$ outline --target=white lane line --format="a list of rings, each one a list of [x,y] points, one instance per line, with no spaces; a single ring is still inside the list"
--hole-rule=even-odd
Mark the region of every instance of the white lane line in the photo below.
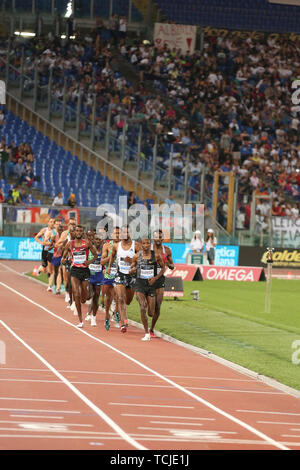
[[[0,408],[0,411],[5,411],[24,412],[44,413],[48,413],[67,414],[79,414],[82,412],[78,411],[73,411],[57,410],[33,409],[29,409],[11,408]]]
[[[186,409],[194,409],[194,407],[190,406],[185,406],[167,405],[161,405],[143,404],[124,403],[115,403],[111,402],[108,404],[118,406],[128,406],[147,407],[152,407],[167,408]]]
[[[103,420],[118,434],[127,442],[131,445],[137,449],[142,450],[146,450],[145,448],[133,439],[105,413],[99,408],[90,400],[73,385],[61,374],[47,361],[38,353],[32,348],[10,328],[0,319],[0,322],[5,329],[13,336],[50,370],[56,376],[79,398],[89,407]]]
[[[26,415],[10,414],[11,417],[28,418],[33,419],[31,418],[40,419],[64,419],[64,417],[54,416],[50,416],[32,415]]]
[[[16,439],[20,438],[22,439],[26,438],[33,439],[60,439],[58,440],[67,439],[90,439],[96,440],[98,439],[102,441],[103,440],[123,440],[120,436],[116,435],[108,436],[100,436],[90,435],[86,436],[82,435],[42,435],[44,434],[39,435],[33,434],[34,435],[28,434],[30,435],[18,434],[1,434],[0,432],[0,438],[11,438]],[[14,447],[14,450],[16,450],[16,447]]]
[[[145,430],[165,431],[174,433],[178,431],[178,433],[186,433],[193,438],[194,437],[198,438],[200,434],[203,435],[228,434],[237,434],[237,432],[229,431],[208,430],[198,429],[200,430],[194,430],[186,429],[188,430],[172,428],[142,427],[138,427],[138,429]]]
[[[250,413],[267,414],[287,415],[294,416],[300,416],[300,413],[285,412],[271,411],[246,410],[236,410],[237,412]]]
[[[212,377],[190,376],[165,375],[169,378],[188,379],[213,380],[240,382],[249,382],[251,383],[256,381],[253,379],[238,379],[234,378]],[[91,371],[71,370],[57,369],[62,373],[83,374],[90,375],[88,374],[105,375],[117,375],[124,376],[124,372],[100,371]],[[28,371],[37,372],[50,372],[46,369],[16,368],[1,367],[1,370]],[[152,377],[153,374],[131,373],[126,373],[126,376],[135,376],[148,377]]]
[[[46,402],[56,402],[67,403],[67,400],[46,399],[30,398],[26,398],[8,397],[0,397],[0,400],[6,400],[23,401],[29,401]]]
[[[157,385],[147,384],[125,383],[97,382],[85,381],[70,381],[70,383],[78,385],[90,385],[113,386],[117,386],[138,387],[161,388],[175,388],[171,385]],[[234,392],[241,393],[266,394],[275,395],[285,395],[285,392],[260,391],[252,390],[243,390],[215,388],[201,387],[186,387],[187,390],[201,390],[219,392],[228,392],[232,393]],[[62,383],[58,380],[52,380],[30,379],[18,379],[0,378],[0,381],[17,382],[27,382],[50,383]]]
[[[300,438],[300,434],[296,435],[288,434],[283,434],[280,436],[285,437]]]
[[[300,423],[281,422],[275,421],[276,422],[272,421],[257,421],[257,423],[264,424],[270,424],[274,425],[272,424],[285,425],[291,425],[300,426]]]
[[[59,426],[69,426],[90,427],[94,427],[94,425],[90,424],[85,424],[69,423],[63,422],[65,423],[54,424],[50,424],[46,422],[34,421],[30,422],[21,420],[0,420],[0,423],[8,424],[6,423],[12,424],[10,423],[19,424],[35,424],[40,425]],[[37,417],[36,416],[32,417],[31,415],[31,418],[37,419]]]
[[[150,419],[150,423],[153,424],[161,424],[176,425],[193,426],[203,426],[203,424],[201,423],[190,423],[184,422],[166,421],[151,421]]]
[[[78,333],[84,334],[89,337],[124,357],[149,372],[177,388],[177,389],[221,415],[252,433],[274,446],[282,450],[289,450],[288,448],[277,442],[277,441],[258,430],[253,427],[221,409],[215,406],[211,403],[172,381],[144,364],[107,343],[81,329]],[[71,326],[78,331],[78,328],[73,324],[55,314],[46,308],[7,285],[7,284],[0,282],[2,286],[19,296],[23,298],[32,304],[45,311],[54,317],[62,321]],[[70,382],[69,386],[73,387]],[[57,370],[56,374],[60,374]]]
[[[12,382],[27,382],[50,383],[60,383],[61,385],[61,381],[57,380],[49,380],[31,379],[19,379],[1,378],[0,381],[2,381],[7,382],[5,381]]]
[[[46,427],[45,428],[45,432],[56,433],[60,433],[62,432],[68,434],[79,434],[92,436],[96,435],[100,436],[104,435],[108,436],[112,434],[110,433],[90,431],[73,430],[75,431],[70,430],[66,430],[63,425],[53,428],[52,429],[50,425]],[[22,433],[24,432],[28,432],[29,429],[32,432],[43,432],[43,428],[42,426],[38,427],[30,426],[28,422],[28,427],[24,428],[2,427],[0,427],[0,431],[14,431]]]
[[[142,417],[159,418],[163,419],[164,418],[169,419],[173,418],[176,419],[195,420],[202,420],[215,421],[215,418],[190,417],[172,416],[155,415],[139,414],[135,414],[123,413],[120,415],[130,417]]]

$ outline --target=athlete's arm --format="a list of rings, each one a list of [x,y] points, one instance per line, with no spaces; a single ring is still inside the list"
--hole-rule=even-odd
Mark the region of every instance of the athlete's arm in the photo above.
[[[44,242],[41,239],[41,238],[44,234],[47,229],[46,228],[42,228],[44,229],[41,229],[39,233],[34,237],[35,241],[36,241],[40,244],[44,246]]]
[[[95,262],[97,260],[98,256],[98,255],[97,251],[95,247],[91,242],[87,242],[86,247],[90,250],[93,255],[93,258],[89,260],[87,260],[83,263],[88,267],[91,264]]]
[[[167,264],[168,268],[172,270],[174,269],[174,265],[172,257],[171,249],[168,247],[166,247],[167,259]]]
[[[161,269],[159,273],[155,276],[152,278],[148,280],[148,282],[150,286],[154,284],[156,281],[158,279],[164,274],[165,270],[165,265],[160,255],[158,253],[156,256],[155,254],[156,261],[158,265],[159,265]]]
[[[106,272],[108,273],[106,274],[110,274],[111,270],[111,268],[115,260],[117,252],[117,245],[115,242],[112,249],[112,252],[110,256],[109,264],[108,268]]]
[[[100,264],[104,266],[109,262],[110,258],[110,256],[108,256],[109,250],[109,243],[106,243],[103,247],[101,260],[100,263]]]
[[[131,268],[129,272],[129,275],[132,275],[136,273],[136,268],[138,259],[138,255],[136,253],[136,256],[135,254],[131,260]]]
[[[66,231],[62,233],[59,239],[55,245],[55,248],[58,248],[63,245],[67,238],[67,231]]]
[[[65,247],[63,251],[63,253],[61,263],[64,264],[66,260],[67,255],[70,250],[71,244],[71,242],[68,242]]]

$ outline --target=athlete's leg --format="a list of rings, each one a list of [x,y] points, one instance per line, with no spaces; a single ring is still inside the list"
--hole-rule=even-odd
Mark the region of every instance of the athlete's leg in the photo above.
[[[88,299],[90,294],[89,287],[89,281],[87,280],[81,282],[81,303],[85,303],[87,299]]]
[[[54,277],[54,267],[51,262],[48,261],[48,267],[47,265],[48,275],[48,289],[51,288],[52,288]]]
[[[82,292],[81,285],[81,281],[75,277],[73,276],[71,276],[71,281],[73,297],[75,302],[75,303],[80,324],[81,325],[83,325],[82,319],[81,300],[81,290]]]
[[[153,315],[151,315],[149,311],[148,312],[149,316],[152,316],[152,323],[151,321],[150,333],[153,333],[155,325],[160,315],[161,305],[163,300],[164,294],[164,288],[158,288],[160,289],[156,289],[155,306],[155,308],[153,312]]]
[[[101,286],[92,285],[91,283],[92,301],[92,311],[91,326],[96,326],[96,315],[98,310],[99,304],[99,299],[101,290]]]
[[[127,306],[129,306],[133,299],[134,295],[135,292],[133,288],[130,288],[126,287],[125,296],[125,315],[124,320],[125,324],[129,324],[128,323]]]
[[[105,326],[106,330],[109,330],[110,328],[110,308],[113,300],[114,294],[114,288],[112,284],[108,285],[102,285],[102,292],[105,296],[106,300],[105,305]]]
[[[115,287],[115,291],[118,299],[119,310],[120,318],[121,316],[122,331],[124,331],[124,328],[123,328],[125,324],[124,321],[126,318],[126,290],[125,286],[121,284],[117,284]]]

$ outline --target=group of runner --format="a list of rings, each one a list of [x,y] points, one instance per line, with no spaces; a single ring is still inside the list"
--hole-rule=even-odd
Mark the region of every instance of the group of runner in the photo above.
[[[84,227],[76,223],[75,219],[70,218],[67,229],[63,232],[61,221],[56,219],[50,219],[47,226],[38,233],[35,238],[43,246],[42,253],[42,263],[38,272],[48,272],[48,285],[47,290],[57,293],[63,292],[63,283],[65,287],[67,307],[73,310],[74,315],[78,315],[79,322],[77,326],[81,329],[84,325],[82,314],[82,304],[89,304],[89,309],[84,321],[90,321],[92,326],[97,326],[96,318],[101,294],[101,307],[105,310],[105,328],[109,331],[111,319],[124,334],[128,327],[127,308],[133,300],[135,294],[140,307],[141,319],[145,333],[142,341],[148,341],[155,336],[154,329],[159,317],[164,294],[165,278],[164,274],[166,267],[174,270],[171,249],[163,244],[163,233],[161,229],[153,233],[153,243],[147,236],[138,241],[132,240],[128,226],[114,227],[109,235],[104,229],[84,231]],[[147,317],[151,317],[151,324],[149,329]]]

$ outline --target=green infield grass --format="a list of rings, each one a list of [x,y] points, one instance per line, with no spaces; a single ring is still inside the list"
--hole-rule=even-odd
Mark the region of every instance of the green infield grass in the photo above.
[[[212,352],[214,354],[258,373],[269,377],[298,390],[300,386],[300,281],[273,279],[271,293],[271,313],[265,313],[265,304],[266,282],[208,281],[198,281],[184,282],[184,297],[177,300],[166,298],[162,304],[161,315],[154,329],[184,342]],[[135,298],[128,310],[128,315],[130,319],[141,323],[138,304]],[[199,290],[199,301],[193,300],[192,290]],[[46,275],[41,275],[38,279],[47,282]],[[299,345],[295,343],[298,339]]]

